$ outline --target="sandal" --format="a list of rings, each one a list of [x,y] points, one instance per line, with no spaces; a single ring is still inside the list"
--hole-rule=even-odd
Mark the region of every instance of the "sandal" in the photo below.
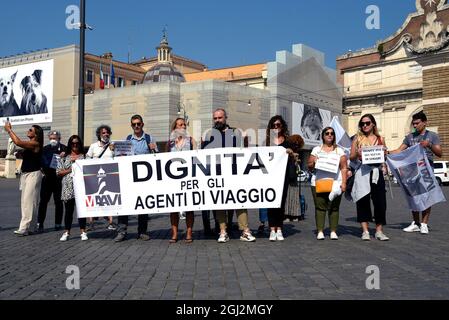
[[[186,238],[185,241],[185,243],[192,243],[193,241],[193,239],[191,238]]]
[[[177,241],[177,239],[175,238],[173,238],[169,240],[169,243],[176,243]]]

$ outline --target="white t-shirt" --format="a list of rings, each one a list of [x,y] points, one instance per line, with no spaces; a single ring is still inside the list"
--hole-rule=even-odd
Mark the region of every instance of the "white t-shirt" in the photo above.
[[[316,170],[316,173],[313,174],[311,180],[311,186],[315,186],[315,183],[316,179],[331,178],[338,181],[342,182],[342,177],[340,169],[340,167],[338,167],[338,172],[335,174],[333,173],[320,170]],[[312,156],[319,157],[320,152],[321,153],[337,153],[340,157],[345,156],[345,153],[343,149],[337,146],[336,149],[330,152],[326,152],[322,149],[322,145],[320,146],[314,147],[311,153]]]
[[[102,142],[98,141],[90,145],[89,149],[86,155],[86,158],[98,158],[103,151],[104,147],[99,144]],[[102,156],[101,159],[113,159],[113,153],[108,146],[107,149]]]

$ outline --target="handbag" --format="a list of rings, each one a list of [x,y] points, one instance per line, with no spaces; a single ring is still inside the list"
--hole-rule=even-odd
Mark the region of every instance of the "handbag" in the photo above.
[[[329,178],[326,178],[322,179],[316,180],[316,184],[315,182],[316,188],[316,193],[331,193],[334,180],[334,179]]]

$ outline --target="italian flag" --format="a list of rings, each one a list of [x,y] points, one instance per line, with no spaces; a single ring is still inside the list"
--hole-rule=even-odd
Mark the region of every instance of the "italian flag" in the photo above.
[[[100,61],[100,88],[103,89],[105,88],[105,84],[104,77],[102,69],[102,65]]]

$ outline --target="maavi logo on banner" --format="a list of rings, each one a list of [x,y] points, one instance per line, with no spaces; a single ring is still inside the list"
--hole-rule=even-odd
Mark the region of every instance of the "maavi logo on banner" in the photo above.
[[[89,165],[83,166],[83,174],[85,189],[85,201],[87,209],[92,208],[104,207],[112,210],[113,207],[120,208],[122,203],[120,185],[120,177],[117,163],[111,163],[113,164]]]

